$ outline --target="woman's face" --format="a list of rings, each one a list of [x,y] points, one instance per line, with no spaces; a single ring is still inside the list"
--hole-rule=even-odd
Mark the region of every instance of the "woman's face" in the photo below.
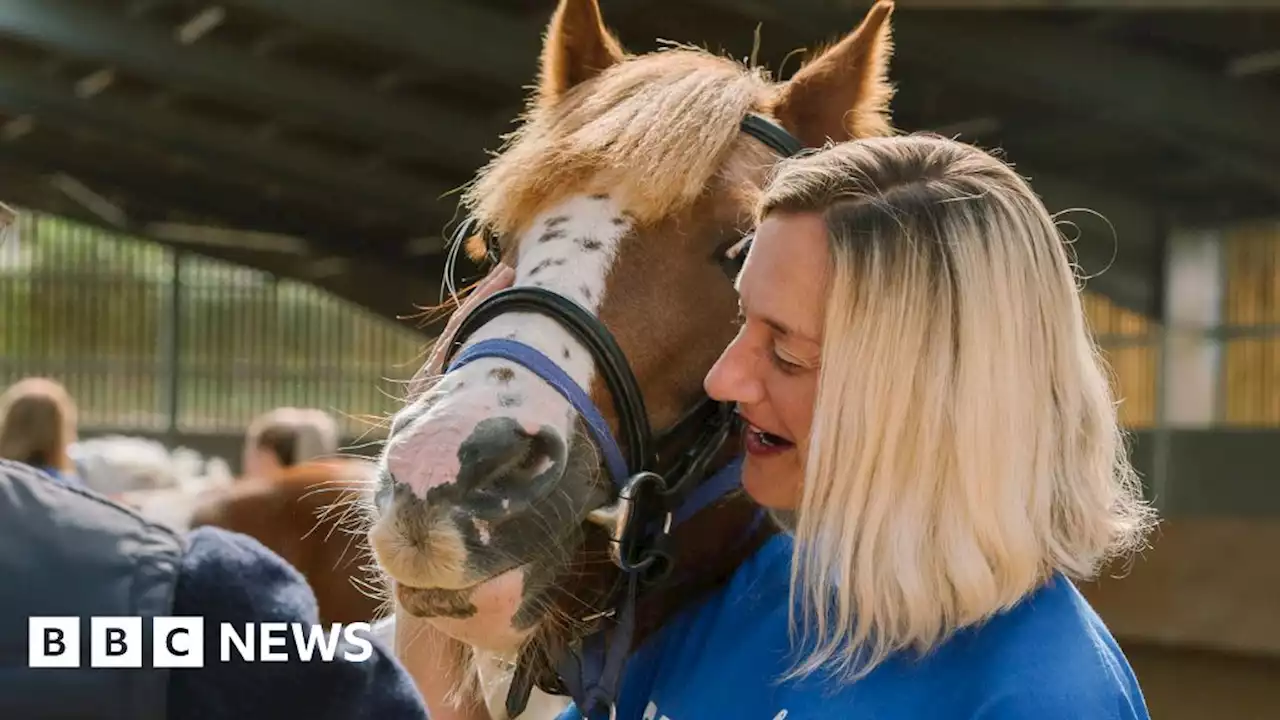
[[[710,396],[721,401],[734,402],[747,425],[743,477],[744,489],[762,506],[787,511],[798,506],[816,394],[829,263],[826,226],[819,214],[770,215],[760,226],[738,281],[740,301],[740,331],[705,378],[705,389]]]

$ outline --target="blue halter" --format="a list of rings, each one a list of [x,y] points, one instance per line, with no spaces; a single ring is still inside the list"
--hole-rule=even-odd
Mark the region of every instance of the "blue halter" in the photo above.
[[[628,476],[626,462],[607,422],[587,395],[562,368],[536,348],[510,339],[487,339],[479,342],[467,348],[451,362],[449,372],[482,358],[500,358],[522,365],[553,387],[569,402],[586,423],[593,439],[604,457],[605,465],[613,481],[620,488]]]

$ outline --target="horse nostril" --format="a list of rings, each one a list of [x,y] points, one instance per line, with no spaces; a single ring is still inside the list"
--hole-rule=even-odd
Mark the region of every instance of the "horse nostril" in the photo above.
[[[513,418],[490,418],[480,423],[459,449],[460,470],[458,481],[460,488],[469,495],[496,501],[505,500],[509,502],[532,501],[545,494],[546,487],[557,479],[563,470],[565,455],[565,444],[554,431],[545,427],[531,435]]]

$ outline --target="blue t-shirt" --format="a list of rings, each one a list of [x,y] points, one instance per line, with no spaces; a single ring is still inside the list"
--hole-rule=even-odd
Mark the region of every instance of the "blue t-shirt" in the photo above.
[[[634,654],[625,672],[617,710],[618,720],[811,720],[834,718],[881,720],[1149,720],[1142,694],[1129,664],[1105,626],[1075,587],[1061,575],[1013,608],[981,626],[958,633],[925,658],[903,655],[892,657],[856,683],[836,687],[819,674],[783,684],[777,680],[794,662],[788,631],[788,590],[792,539],[778,535],[744,564],[721,592],[671,622]],[[575,706],[560,715],[561,720],[581,718]]]

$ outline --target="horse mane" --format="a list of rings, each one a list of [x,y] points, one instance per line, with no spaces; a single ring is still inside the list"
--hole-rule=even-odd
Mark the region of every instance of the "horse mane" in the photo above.
[[[771,103],[771,84],[766,72],[699,49],[682,46],[624,60],[551,102],[534,98],[522,117],[522,125],[507,137],[502,151],[484,167],[462,197],[476,218],[500,236],[511,236],[534,219],[541,210],[576,193],[610,193],[638,223],[652,223],[692,204],[725,169],[725,161],[740,138],[739,122],[749,111],[763,109]]]

